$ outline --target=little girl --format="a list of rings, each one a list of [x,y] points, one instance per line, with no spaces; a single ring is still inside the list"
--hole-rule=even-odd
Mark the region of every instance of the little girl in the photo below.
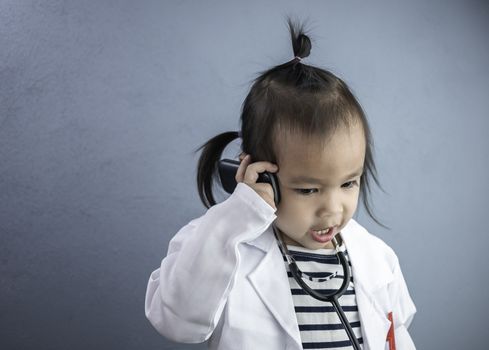
[[[417,309],[410,296],[396,255],[392,249],[353,219],[360,195],[369,215],[379,224],[370,209],[367,195],[370,177],[377,183],[369,125],[360,105],[344,82],[329,71],[301,63],[310,54],[311,43],[302,26],[288,21],[295,58],[290,61],[262,73],[255,81],[243,104],[241,119],[241,132],[225,132],[211,139],[198,149],[203,149],[199,162],[197,179],[200,198],[208,209],[205,214],[191,221],[179,230],[170,242],[167,255],[149,278],[145,302],[145,314],[157,331],[172,341],[187,343],[207,343],[210,349],[290,350],[309,349],[416,349],[407,330]],[[216,204],[212,192],[218,162],[226,145],[239,136],[243,138],[239,169],[235,177],[237,185],[233,193],[223,202]],[[337,299],[353,333],[347,333],[347,328],[332,303],[318,300],[298,284],[297,272],[311,289],[321,294],[329,294],[340,289],[345,273],[352,276],[345,279],[346,292]],[[265,171],[277,177],[280,193],[280,202],[275,199],[271,184],[257,181],[259,174]],[[343,266],[338,259],[340,251],[347,257]],[[298,267],[295,274],[291,272],[291,261]]]

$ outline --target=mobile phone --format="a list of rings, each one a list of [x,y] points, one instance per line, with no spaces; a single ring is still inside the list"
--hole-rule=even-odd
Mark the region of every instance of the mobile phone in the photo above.
[[[221,182],[222,186],[227,193],[233,193],[237,185],[235,178],[240,162],[235,160],[229,159],[221,159],[218,164],[218,169]],[[278,179],[276,174],[265,171],[265,172],[260,173],[256,183],[269,183],[272,187],[274,195],[274,201],[277,208],[280,201],[280,192]]]

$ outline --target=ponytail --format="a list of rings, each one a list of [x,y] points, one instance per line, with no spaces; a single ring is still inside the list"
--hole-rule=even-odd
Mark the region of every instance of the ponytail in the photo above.
[[[311,41],[308,35],[305,34],[306,31],[303,24],[294,24],[290,17],[286,19],[289,27],[294,56],[293,63],[294,61],[293,68],[298,63],[304,58],[308,57],[310,55],[311,47]]]
[[[240,136],[239,132],[233,131],[222,133],[210,139],[205,143],[201,145],[198,149],[193,152],[197,153],[202,148],[202,152],[199,159],[197,167],[197,187],[200,199],[207,209],[216,204],[212,190],[214,179],[216,176],[218,164],[224,150],[228,144]]]

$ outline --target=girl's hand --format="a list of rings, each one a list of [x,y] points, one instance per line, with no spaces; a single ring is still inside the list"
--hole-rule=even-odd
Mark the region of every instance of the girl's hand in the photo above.
[[[251,156],[245,153],[241,153],[240,158],[241,162],[235,177],[237,183],[244,182],[253,189],[271,206],[275,209],[277,209],[274,202],[274,198],[273,189],[271,185],[267,183],[256,183],[260,173],[267,171],[272,173],[278,171],[278,166],[272,163],[263,161],[251,163]]]

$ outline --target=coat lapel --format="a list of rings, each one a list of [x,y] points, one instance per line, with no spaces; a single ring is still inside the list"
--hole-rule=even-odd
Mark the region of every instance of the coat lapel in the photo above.
[[[355,221],[352,218],[341,232],[341,236],[344,242],[352,265],[352,272],[364,343],[368,344],[368,349],[373,350],[381,350],[385,349],[386,339],[391,324],[387,317],[388,310],[384,310],[390,301],[388,300],[379,300],[379,296],[384,296],[381,292],[393,279],[393,273],[389,268],[385,261],[385,256],[381,254],[378,245],[383,243],[379,240],[371,238],[366,230]]]
[[[280,325],[290,337],[295,349],[302,349],[300,334],[296,319],[294,306],[284,262],[281,254],[270,226],[269,229],[256,239],[248,243],[263,250],[265,254],[262,260],[252,272],[248,276],[251,283],[263,302]]]
[[[366,230],[352,218],[341,232],[341,236],[347,249],[352,266],[352,273],[355,286],[356,297],[361,324],[365,350],[385,350],[386,339],[390,324],[387,318],[387,311],[382,309],[382,304],[388,301],[376,299],[376,292],[380,290],[393,280],[393,275],[384,260],[384,256],[377,254],[380,250],[375,246],[382,242],[371,238]],[[296,320],[294,307],[286,271],[283,259],[270,226],[264,233],[254,240],[247,243],[261,249],[265,255],[255,269],[249,274],[248,278],[261,299],[280,325],[290,337],[298,349],[302,349],[300,334]]]

